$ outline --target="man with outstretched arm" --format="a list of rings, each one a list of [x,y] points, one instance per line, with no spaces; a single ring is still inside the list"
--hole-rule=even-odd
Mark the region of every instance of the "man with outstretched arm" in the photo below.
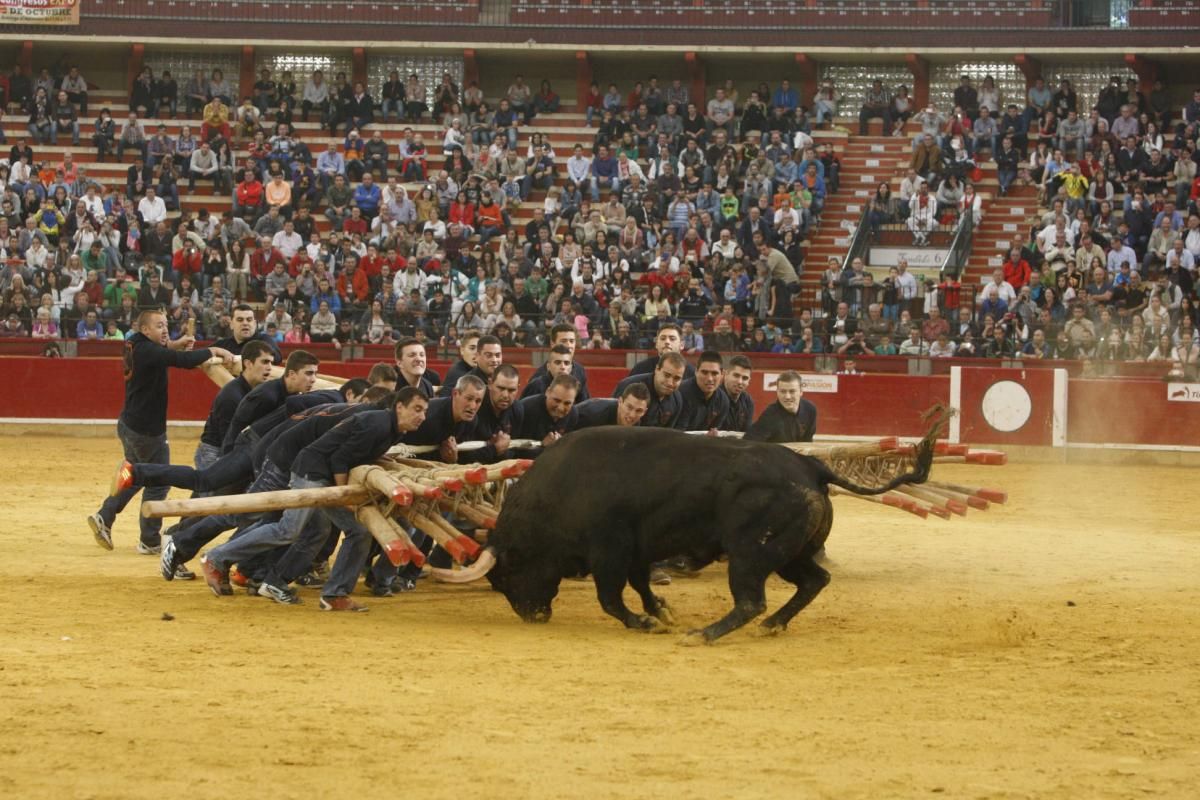
[[[125,402],[117,424],[117,431],[123,447],[125,461],[167,464],[170,460],[166,429],[169,367],[194,369],[215,356],[231,364],[234,357],[229,351],[218,347],[190,350],[195,340],[191,335],[170,341],[166,314],[161,310],[147,310],[138,315],[136,332],[125,342],[124,355]],[[98,545],[112,551],[111,525],[140,489],[128,487],[107,497],[99,510],[87,519]],[[160,548],[161,520],[141,517],[138,553],[157,554]],[[166,497],[168,488],[160,487],[146,491],[143,499],[160,500]]]

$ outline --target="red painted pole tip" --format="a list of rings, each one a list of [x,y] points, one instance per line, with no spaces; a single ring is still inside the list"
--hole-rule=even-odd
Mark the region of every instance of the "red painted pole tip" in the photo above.
[[[411,506],[413,499],[413,494],[407,487],[401,486],[396,486],[391,493],[391,499],[394,504],[401,506]]]
[[[976,495],[991,502],[1002,504],[1007,503],[1007,492],[997,489],[981,488],[976,490]]]
[[[470,558],[474,558],[480,553],[481,549],[480,545],[474,539],[464,533],[455,539]]]
[[[410,562],[409,552],[410,548],[406,543],[398,539],[390,542],[384,546],[384,551],[390,563],[394,566],[402,566]]]
[[[456,563],[461,564],[466,560],[467,556],[465,549],[457,539],[450,539],[442,545],[446,551]]]
[[[464,478],[467,484],[484,484],[487,480],[487,473],[488,471],[486,467],[480,467],[464,470]]]

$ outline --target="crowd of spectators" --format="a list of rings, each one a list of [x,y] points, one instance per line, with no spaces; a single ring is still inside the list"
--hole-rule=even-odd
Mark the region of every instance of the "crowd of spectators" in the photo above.
[[[1049,212],[1028,238],[1017,237],[998,278],[977,289],[950,278],[920,286],[902,265],[885,276],[831,259],[812,303],[797,302],[805,241],[839,182],[839,157],[811,133],[841,116],[839,91],[830,82],[806,99],[786,80],[741,94],[731,81],[696,99],[682,80],[637,82],[628,93],[594,84],[584,102],[592,129],[574,147],[522,130],[562,106],[549,81],[534,88],[519,75],[493,104],[474,83],[460,89],[448,74],[430,93],[418,78],[393,72],[375,94],[339,72],[329,85],[319,70],[301,81],[266,71],[240,98],[220,71],[198,72],[181,87],[168,74],[140,73],[120,124],[103,108],[91,134],[99,160],[133,151],[123,188],[111,189],[66,155],[59,163],[37,160],[34,149],[54,143],[69,105],[76,117],[87,113],[87,83],[74,67],[31,80],[14,68],[4,98],[29,110],[28,136],[15,143],[0,171],[5,188],[0,215],[2,334],[121,339],[139,308],[166,306],[175,335],[192,324],[203,338],[225,336],[234,303],[262,303],[263,329],[283,342],[391,342],[407,336],[448,344],[468,328],[496,334],[509,346],[544,344],[550,325],[572,323],[587,348],[646,347],[666,321],[682,325],[687,349],[945,355],[1154,358],[1164,356],[1163,335],[1190,354],[1195,316],[1193,266],[1200,253],[1195,147],[1200,96],[1173,114],[1160,87],[1148,95],[1115,84],[1083,106],[1066,81],[1053,93],[1039,81],[1020,102],[1005,102],[989,78],[977,89],[965,75],[949,114],[915,107],[905,87],[870,86],[858,115],[862,127],[881,117],[886,131],[913,139],[912,169],[894,196],[885,182],[870,201],[871,230],[906,224],[921,243],[930,230],[912,220],[982,213],[973,185],[985,160],[995,160],[1002,193],[1020,179],[1040,186]],[[411,126],[396,141],[383,138],[379,123],[396,121],[440,130],[440,154]],[[213,185],[212,202],[198,211],[179,208],[182,183]],[[180,112],[193,116],[172,136],[163,120]],[[296,127],[311,117],[322,128]]]

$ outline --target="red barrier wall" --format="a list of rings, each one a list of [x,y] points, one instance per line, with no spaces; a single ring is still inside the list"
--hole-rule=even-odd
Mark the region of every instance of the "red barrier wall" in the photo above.
[[[1068,440],[1073,443],[1103,443],[1200,447],[1200,402],[1171,401],[1168,396],[1170,383],[1160,380],[1111,379],[1072,379],[1069,384],[1068,405]],[[1191,384],[1193,393],[1200,390],[1198,384]]]

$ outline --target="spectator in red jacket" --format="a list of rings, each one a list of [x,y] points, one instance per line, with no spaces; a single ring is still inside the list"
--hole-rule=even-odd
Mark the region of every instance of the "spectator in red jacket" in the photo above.
[[[1028,262],[1022,257],[1020,248],[1012,248],[1003,266],[1004,280],[1011,285],[1014,289],[1019,291],[1021,287],[1029,283],[1031,275],[1031,268]]]
[[[281,253],[273,247],[268,237],[261,237],[250,257],[250,267],[251,271],[250,282],[261,295],[265,279],[273,270],[276,263],[285,263]]]
[[[198,283],[203,267],[203,256],[196,244],[188,238],[181,249],[174,252],[172,259],[172,268],[175,274],[180,277],[187,275],[192,278],[193,283]]]
[[[243,181],[238,184],[235,194],[234,207],[234,213],[253,225],[261,213],[264,195],[264,188],[261,182],[257,179],[253,170],[248,169],[243,172]]]
[[[355,264],[353,258],[347,258],[343,269],[337,280],[337,291],[342,300],[343,307],[350,305],[366,307],[371,294],[369,280],[365,269]]]

